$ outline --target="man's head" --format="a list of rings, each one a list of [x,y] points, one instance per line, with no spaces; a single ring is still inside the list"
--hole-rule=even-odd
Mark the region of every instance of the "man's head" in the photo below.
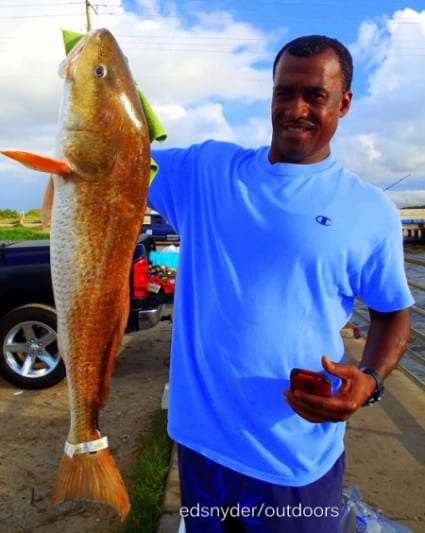
[[[339,119],[348,112],[351,102],[352,60],[349,51],[336,40],[321,36],[308,36],[296,39],[285,45],[277,54],[273,67],[273,93],[271,111],[273,131],[269,157],[271,162],[312,163],[322,160],[330,154],[330,142],[336,130]]]
[[[338,57],[344,81],[344,91],[351,91],[351,86],[353,74],[353,63],[351,54],[345,46],[337,40],[326,36],[316,35],[306,36],[297,38],[284,45],[280,51],[276,55],[273,66],[273,80],[275,76],[277,63],[284,52],[287,51],[292,55],[296,57],[310,57],[320,53],[329,48],[333,49]]]

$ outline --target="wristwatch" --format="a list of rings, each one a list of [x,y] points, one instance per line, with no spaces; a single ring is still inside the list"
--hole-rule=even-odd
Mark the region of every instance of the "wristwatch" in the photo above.
[[[384,395],[384,385],[382,379],[376,371],[367,367],[363,366],[358,369],[366,374],[370,375],[375,379],[376,383],[376,388],[372,394],[369,398],[363,405],[363,407],[371,405],[381,400]]]

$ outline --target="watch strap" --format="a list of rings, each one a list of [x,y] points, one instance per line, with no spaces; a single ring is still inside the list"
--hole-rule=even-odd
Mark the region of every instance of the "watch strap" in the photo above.
[[[371,375],[375,379],[376,383],[376,387],[374,391],[367,401],[362,406],[368,406],[373,404],[381,400],[384,394],[384,385],[383,380],[378,373],[374,370],[368,367],[363,366],[359,368],[363,373]]]

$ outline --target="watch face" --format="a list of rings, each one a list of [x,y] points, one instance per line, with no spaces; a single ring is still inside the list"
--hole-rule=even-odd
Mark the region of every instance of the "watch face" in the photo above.
[[[381,400],[384,395],[384,388],[382,384],[378,385],[377,383],[377,386],[374,392],[370,398],[369,397],[368,403],[372,404],[377,402]]]
[[[383,395],[376,392],[362,405],[367,406],[372,405],[375,403],[376,403],[382,399]]]

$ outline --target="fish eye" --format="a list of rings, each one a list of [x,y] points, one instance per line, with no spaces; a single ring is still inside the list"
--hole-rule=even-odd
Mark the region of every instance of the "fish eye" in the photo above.
[[[94,70],[95,77],[100,79],[105,77],[107,72],[107,70],[105,66],[103,65],[97,65]]]

